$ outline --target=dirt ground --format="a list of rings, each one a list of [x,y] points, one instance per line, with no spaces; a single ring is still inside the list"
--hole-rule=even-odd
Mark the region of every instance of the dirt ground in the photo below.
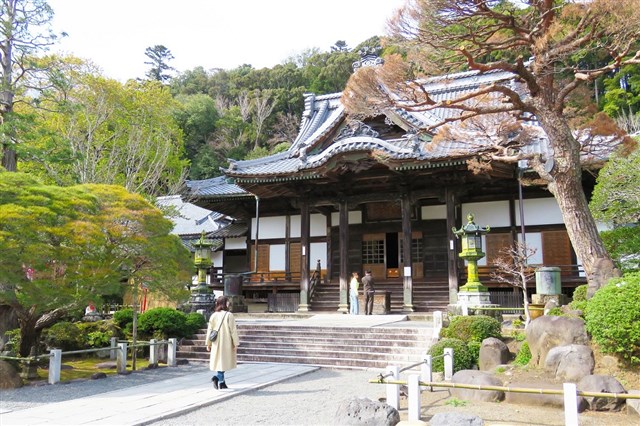
[[[457,411],[476,415],[483,419],[486,425],[542,425],[547,426],[564,425],[564,412],[562,408],[533,405],[525,405],[502,402],[497,403],[485,402],[465,401],[452,397],[449,389],[435,388],[433,392],[423,391],[421,395],[421,418],[426,422],[435,414],[445,412]],[[613,375],[628,390],[633,389],[640,390],[640,369],[621,369],[614,358],[602,355],[596,348],[594,352],[596,363],[594,374]],[[530,367],[519,367],[511,366],[496,374],[507,387],[511,383],[545,383],[561,385],[561,381],[556,380],[551,374],[545,372],[541,369]],[[619,413],[586,411],[579,414],[579,425],[584,426],[635,426],[640,425],[640,416],[627,415],[625,410]],[[407,420],[407,403],[406,396],[401,396],[401,420]]]

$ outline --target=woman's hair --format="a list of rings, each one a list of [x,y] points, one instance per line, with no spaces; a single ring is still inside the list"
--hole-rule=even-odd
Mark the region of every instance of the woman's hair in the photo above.
[[[214,309],[216,312],[221,311],[228,311],[228,305],[229,301],[228,297],[224,296],[221,296],[216,299],[215,305],[215,309]]]
[[[354,277],[358,276],[358,272],[352,272],[352,277]]]

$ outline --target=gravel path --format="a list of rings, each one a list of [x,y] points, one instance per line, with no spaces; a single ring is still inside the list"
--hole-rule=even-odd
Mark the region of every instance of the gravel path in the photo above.
[[[169,426],[210,425],[331,425],[337,408],[340,403],[353,397],[366,397],[375,401],[386,394],[384,385],[369,384],[368,380],[377,377],[378,371],[329,369],[321,369],[304,375],[260,389],[236,396],[228,400],[190,412],[175,418],[162,420],[151,424]],[[230,381],[229,386],[234,386]]]

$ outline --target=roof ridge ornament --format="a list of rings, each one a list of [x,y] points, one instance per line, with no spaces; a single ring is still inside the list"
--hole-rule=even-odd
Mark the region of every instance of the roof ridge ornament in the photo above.
[[[352,120],[345,125],[340,131],[338,135],[334,138],[334,142],[339,140],[357,136],[368,136],[373,138],[377,138],[380,134],[374,130],[369,126],[360,121],[356,120]]]
[[[358,69],[363,67],[372,66],[377,66],[381,65],[385,62],[379,55],[380,51],[382,50],[380,46],[375,47],[364,47],[359,50],[359,52],[361,59],[353,63],[352,67],[353,67],[354,72]]]

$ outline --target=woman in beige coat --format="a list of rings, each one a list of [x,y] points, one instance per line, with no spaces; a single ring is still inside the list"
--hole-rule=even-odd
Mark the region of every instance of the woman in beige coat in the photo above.
[[[224,374],[227,371],[237,367],[237,348],[239,344],[239,340],[235,320],[233,314],[228,311],[229,299],[224,296],[217,298],[215,305],[215,310],[209,319],[206,337],[206,346],[208,351],[210,351],[210,370],[217,373],[212,378],[213,385],[217,389],[227,389]],[[212,330],[218,330],[218,335],[216,340],[212,342],[208,339]]]

